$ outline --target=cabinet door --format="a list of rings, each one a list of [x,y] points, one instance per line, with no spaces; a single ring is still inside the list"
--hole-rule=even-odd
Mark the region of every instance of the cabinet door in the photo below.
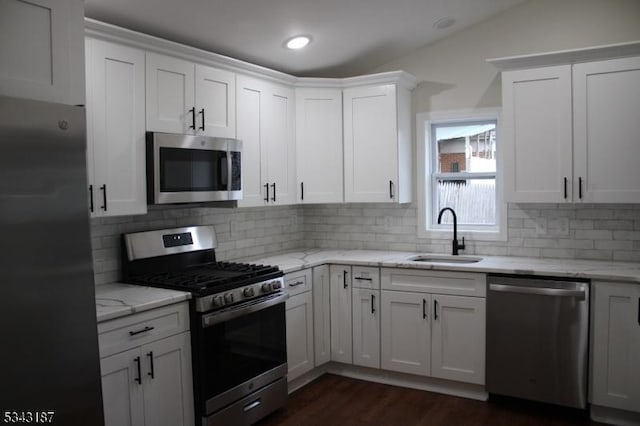
[[[331,360],[350,364],[353,362],[352,353],[352,316],[351,312],[352,306],[351,271],[351,266],[335,265],[330,265],[330,288],[331,336]]]
[[[236,111],[235,74],[231,72],[200,65],[195,65],[195,99],[197,118],[197,134],[217,137],[236,138]]]
[[[571,94],[571,65],[502,72],[503,114],[502,134],[500,143],[503,155],[505,190],[505,199],[509,202],[562,202],[571,201],[572,175],[572,117]]]
[[[627,58],[579,64],[573,66],[574,148],[574,159],[575,181],[582,179],[582,200],[586,202],[621,203],[640,203],[640,169],[637,161],[640,157],[640,122],[639,118],[640,104],[640,57]]]
[[[431,304],[431,296],[427,294],[390,291],[381,291],[381,365],[383,369],[426,376],[430,375],[430,348],[431,342],[429,313]]]
[[[297,200],[302,203],[334,203],[343,201],[343,154],[342,131],[342,91],[338,89],[321,89],[300,88],[296,90],[296,164],[300,166],[297,170],[298,192]]]
[[[238,75],[236,81],[237,121],[237,137],[243,142],[242,163],[243,200],[238,201],[238,206],[242,207],[261,206],[265,205],[266,193],[266,154],[262,154],[265,147],[263,124],[267,122],[267,117],[265,112],[266,104],[266,83],[254,78]]]
[[[138,371],[138,365],[142,361],[139,348],[137,348],[101,359],[102,393],[105,422],[105,426],[141,426],[145,425],[143,399],[143,385],[136,380],[142,381],[142,370]]]
[[[396,85],[382,85],[381,86],[348,88],[343,91],[344,113],[344,160],[345,202],[393,202],[397,194],[398,160]]]
[[[485,384],[485,299],[472,297],[436,295],[432,295],[432,332],[431,355],[431,376],[439,378],[478,384]]]
[[[357,288],[353,288],[353,364],[373,368],[380,368],[380,291]]]
[[[299,294],[288,299],[286,305],[287,358],[288,368],[288,381],[294,380],[314,368],[313,330],[313,299],[311,290],[306,292]]]
[[[81,92],[77,97],[75,86],[82,92],[83,84],[83,53],[82,44],[84,23],[83,18],[84,5],[82,1],[74,0],[5,0],[0,3],[0,27],[2,31],[0,38],[0,95],[32,99],[50,102],[70,104],[83,104],[84,97]]]
[[[592,310],[592,345],[591,366],[592,370],[591,403],[596,405],[625,410],[640,412],[640,333],[640,286],[634,284],[597,282],[593,284],[594,290]]]
[[[313,268],[313,281],[314,325],[314,343],[315,367],[331,361],[331,337],[330,304],[330,277],[328,264]]]
[[[190,333],[182,333],[145,345],[141,347],[141,355],[143,362],[142,372],[144,387],[144,402],[145,424],[157,426],[190,426],[194,424],[194,415],[190,342]]]
[[[266,147],[263,147],[262,155],[266,156],[267,174],[267,182],[269,186],[269,204],[279,205],[295,203],[295,150],[294,117],[295,111],[294,107],[295,101],[293,89],[282,86],[269,84],[269,91],[266,98],[266,105],[267,121],[260,124],[265,128],[265,137]]]
[[[151,53],[147,53],[146,58],[146,126],[149,131],[183,134],[194,134],[196,125],[194,91],[195,87],[194,80],[194,64],[175,58]]]
[[[87,77],[87,156],[90,190],[90,209],[92,216],[113,216],[147,213],[145,156],[145,58],[143,51],[98,40],[86,39]]]

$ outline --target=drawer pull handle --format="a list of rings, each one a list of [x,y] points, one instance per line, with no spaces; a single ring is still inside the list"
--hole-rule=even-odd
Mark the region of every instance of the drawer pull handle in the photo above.
[[[359,280],[368,281],[372,281],[372,278],[358,277],[354,277],[354,279]]]
[[[291,287],[295,287],[301,285],[305,284],[304,283],[304,281],[297,281],[294,283],[290,283],[289,286]]]
[[[258,399],[245,406],[243,409],[244,412],[247,412],[261,405],[261,399]]]
[[[129,331],[130,336],[133,336],[150,331],[155,329],[155,327],[151,326],[146,326],[146,327],[140,330],[134,331]]]

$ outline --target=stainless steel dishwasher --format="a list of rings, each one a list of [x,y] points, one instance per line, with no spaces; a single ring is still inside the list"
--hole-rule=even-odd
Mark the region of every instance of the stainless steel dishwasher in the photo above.
[[[577,280],[547,279],[539,277],[489,275],[487,281],[487,335],[486,350],[487,360],[486,377],[487,391],[492,394],[509,396],[585,409],[587,401],[588,333],[589,313],[589,282]]]

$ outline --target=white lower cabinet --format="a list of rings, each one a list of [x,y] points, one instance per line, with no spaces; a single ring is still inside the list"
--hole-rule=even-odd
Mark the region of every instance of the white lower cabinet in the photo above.
[[[331,328],[331,360],[349,364],[353,363],[352,348],[352,300],[351,277],[351,266],[339,265],[329,265],[330,277],[330,306]]]
[[[640,285],[633,283],[594,282],[592,286],[591,339],[592,343],[591,360],[591,379],[590,402],[594,405],[640,413]]]
[[[165,426],[194,425],[194,417],[190,334],[188,330],[188,320],[186,302],[183,306],[161,308],[99,324],[99,331],[103,401],[105,421],[105,426],[126,426],[130,425]],[[179,333],[164,337],[177,331]]]
[[[311,269],[285,275],[285,285],[291,297],[286,301],[286,324],[287,346],[288,381],[292,381],[314,368],[314,347],[312,273]]]
[[[430,346],[431,336],[430,321],[427,310],[430,305],[431,295],[411,292],[381,291],[381,365],[382,369],[426,376],[430,375]]]
[[[482,298],[444,295],[432,295],[433,317],[431,335],[431,376],[439,378],[478,384],[485,384],[485,330],[486,300]]]
[[[352,293],[352,327],[353,349],[353,364],[366,367],[380,368],[380,292],[379,269],[375,267],[352,266],[352,273],[353,288]]]
[[[331,330],[330,307],[330,277],[328,265],[322,265],[313,268],[313,299],[314,331],[314,358],[316,367],[331,361]]]
[[[441,271],[415,271],[383,268],[381,274],[381,365],[383,369],[482,385],[485,381],[485,322],[486,310],[485,289],[479,274],[448,273]],[[479,297],[460,296],[455,293],[476,293]],[[401,288],[421,289],[424,291],[396,291]]]

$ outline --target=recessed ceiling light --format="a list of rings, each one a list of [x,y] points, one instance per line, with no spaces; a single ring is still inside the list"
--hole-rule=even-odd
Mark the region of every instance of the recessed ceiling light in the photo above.
[[[309,44],[311,40],[312,39],[308,36],[296,36],[289,39],[285,42],[285,46],[290,49],[295,50],[303,48]]]
[[[450,27],[456,22],[454,18],[449,17],[445,17],[438,20],[433,24],[433,28],[439,30],[445,29]]]

